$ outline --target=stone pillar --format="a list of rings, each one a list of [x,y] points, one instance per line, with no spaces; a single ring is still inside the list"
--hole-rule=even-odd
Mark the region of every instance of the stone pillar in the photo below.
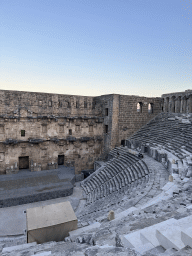
[[[120,146],[119,137],[119,95],[115,94],[111,97],[113,97],[112,102],[113,106],[112,104],[112,111],[113,109],[112,113],[111,128],[111,140],[110,145],[112,150],[115,146]]]
[[[174,113],[175,113],[175,97],[173,95],[172,99],[171,112]]]
[[[191,113],[192,113],[192,95],[189,95],[188,104],[188,112]]]
[[[187,113],[187,100],[185,96],[183,99],[183,112],[181,113]]]
[[[179,96],[178,99],[178,113],[180,113],[181,103],[181,96]]]
[[[164,107],[164,112],[166,112],[166,98],[164,98],[164,104],[163,109]]]
[[[181,97],[180,109],[180,113],[183,113],[183,107],[184,101],[184,97]]]
[[[164,112],[168,112],[168,101],[169,99],[168,98],[164,98]]]
[[[177,96],[175,99],[175,113],[179,113],[179,100]]]
[[[175,104],[174,99],[175,98],[171,97],[169,99],[169,112],[175,112]]]

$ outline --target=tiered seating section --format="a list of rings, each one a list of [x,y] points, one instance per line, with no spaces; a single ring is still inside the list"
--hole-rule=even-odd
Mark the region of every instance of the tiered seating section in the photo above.
[[[100,168],[80,184],[85,192],[87,200],[87,205],[97,200],[107,196],[112,193],[119,190],[135,181],[144,177],[148,175],[149,171],[147,166],[144,161],[140,160],[137,156],[132,154],[128,152],[126,148],[120,147],[116,148],[109,153],[112,158],[105,165]]]
[[[155,118],[142,128],[129,139],[127,141],[127,146],[136,148],[144,145],[150,147],[154,147],[158,146],[174,155],[181,160],[186,157],[186,154],[192,154],[192,143],[191,139],[192,135],[192,127],[191,123],[192,119],[192,114],[181,114],[165,113],[161,113]]]

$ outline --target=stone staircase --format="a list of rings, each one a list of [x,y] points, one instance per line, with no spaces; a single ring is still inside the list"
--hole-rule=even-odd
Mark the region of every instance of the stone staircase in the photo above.
[[[129,248],[134,248],[142,254],[158,246],[161,246],[166,249],[170,249],[175,248],[173,249],[179,250],[183,249],[186,245],[192,247],[192,215],[178,220],[172,218],[165,221],[137,231],[129,234],[122,237],[124,245]]]

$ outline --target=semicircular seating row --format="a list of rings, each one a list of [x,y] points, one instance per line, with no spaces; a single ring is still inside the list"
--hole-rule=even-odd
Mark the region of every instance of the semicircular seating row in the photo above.
[[[116,191],[110,194],[105,197],[101,198],[90,204],[86,204],[82,210],[78,215],[78,220],[82,222],[86,222],[88,218],[91,222],[97,221],[98,217],[104,216],[111,210],[116,210],[120,207],[122,208],[121,209],[125,210],[130,207],[133,206],[144,197],[146,196],[146,195],[151,189],[153,182],[154,176],[150,174],[127,185],[123,187],[118,191]]]
[[[130,149],[131,145],[136,148],[142,145],[157,146],[161,146],[162,148],[175,155],[181,160],[185,158],[187,151],[190,155],[192,152],[192,126],[190,122],[190,118],[189,115],[168,113],[162,113],[152,120],[146,125],[144,126],[129,139],[125,142]],[[184,120],[189,121],[185,123]]]
[[[87,200],[87,204],[91,203],[112,193],[115,191],[118,191],[125,186],[149,174],[148,168],[145,162],[139,159],[137,156],[130,153],[123,147],[119,147],[109,153],[114,157],[86,179],[80,183],[86,195]]]

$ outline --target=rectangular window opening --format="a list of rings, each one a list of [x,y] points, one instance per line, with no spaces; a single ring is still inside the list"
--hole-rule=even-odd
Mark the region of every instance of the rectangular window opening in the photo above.
[[[21,130],[21,136],[24,137],[25,135],[25,130]]]
[[[108,131],[108,125],[105,125],[105,132],[107,135]]]

